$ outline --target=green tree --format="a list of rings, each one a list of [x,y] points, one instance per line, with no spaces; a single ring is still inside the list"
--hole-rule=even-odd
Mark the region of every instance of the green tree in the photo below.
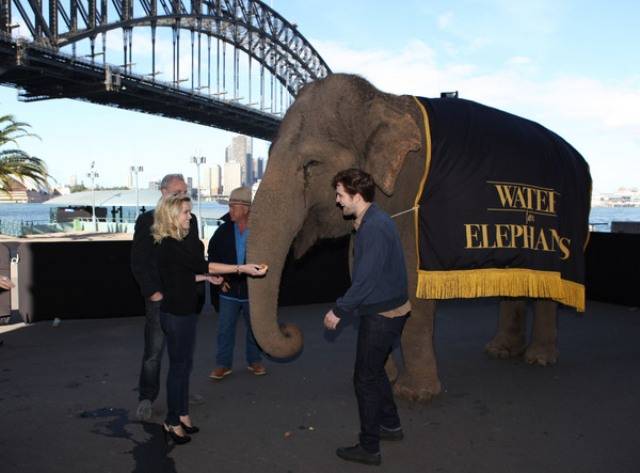
[[[72,193],[81,192],[89,190],[85,185],[81,184],[78,184],[70,187],[70,192]]]
[[[8,145],[13,145],[17,146],[17,140],[26,137],[38,137],[29,132],[30,125],[26,123],[16,121],[13,115],[0,116],[0,190],[5,191],[10,188],[10,184],[12,178],[24,183],[24,179],[30,179],[34,182],[46,186],[49,177],[47,167],[44,161],[36,157],[30,155],[26,152],[18,148],[4,149]]]

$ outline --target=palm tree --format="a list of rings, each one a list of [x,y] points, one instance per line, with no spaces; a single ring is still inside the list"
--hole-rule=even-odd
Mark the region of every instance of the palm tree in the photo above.
[[[10,143],[17,146],[17,140],[24,137],[36,137],[38,136],[28,132],[29,124],[16,121],[12,115],[0,116],[0,190],[7,191],[11,186],[12,178],[24,183],[24,179],[31,179],[35,184],[47,185],[47,181],[49,177],[47,167],[43,160],[32,156],[22,150],[17,148],[11,149],[3,149],[6,145]]]

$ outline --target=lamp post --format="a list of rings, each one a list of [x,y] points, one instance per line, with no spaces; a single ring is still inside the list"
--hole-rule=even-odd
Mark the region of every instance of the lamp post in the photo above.
[[[94,232],[98,230],[95,211],[95,179],[99,177],[98,173],[95,169],[95,161],[91,161],[90,170],[87,176],[91,179],[92,197],[92,220],[94,228]]]
[[[199,229],[200,238],[204,238],[204,227],[201,216],[201,197],[200,193],[201,189],[200,182],[200,166],[206,163],[206,157],[202,156],[193,156],[190,161],[195,164],[197,168],[197,187],[198,209],[198,219]]]
[[[139,180],[138,182],[139,173],[143,172],[143,166],[131,166],[130,169],[131,173],[135,174],[135,179],[136,201],[136,220],[139,214]]]

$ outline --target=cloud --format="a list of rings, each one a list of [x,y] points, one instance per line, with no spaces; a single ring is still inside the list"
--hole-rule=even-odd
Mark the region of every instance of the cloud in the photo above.
[[[531,58],[523,56],[514,56],[507,61],[507,64],[517,66],[524,65],[528,65],[532,63],[532,62]]]
[[[640,109],[640,77],[630,77],[607,82],[582,76],[544,77],[537,73],[534,60],[524,56],[514,56],[501,67],[488,73],[471,63],[446,63],[427,43],[413,40],[400,50],[372,49],[352,49],[340,43],[312,40],[313,44],[335,72],[348,72],[362,75],[383,91],[401,94],[412,94],[424,96],[439,96],[440,92],[458,90],[461,97],[484,103],[537,121],[560,134],[583,154],[590,163],[595,184],[603,190],[616,188],[620,185],[637,185],[640,168]]]
[[[448,29],[451,24],[453,20],[454,15],[452,11],[448,11],[438,15],[437,19],[437,23],[438,29],[443,30],[444,30]]]

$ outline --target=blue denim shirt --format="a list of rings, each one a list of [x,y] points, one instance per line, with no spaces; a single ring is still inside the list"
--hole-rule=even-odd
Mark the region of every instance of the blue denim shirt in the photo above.
[[[336,316],[341,317],[358,314],[363,315],[383,312],[397,308],[408,301],[408,287],[405,260],[399,235],[395,223],[386,213],[373,203],[367,210],[355,235],[353,268],[352,273],[352,283],[345,295],[337,300],[333,310]]]

